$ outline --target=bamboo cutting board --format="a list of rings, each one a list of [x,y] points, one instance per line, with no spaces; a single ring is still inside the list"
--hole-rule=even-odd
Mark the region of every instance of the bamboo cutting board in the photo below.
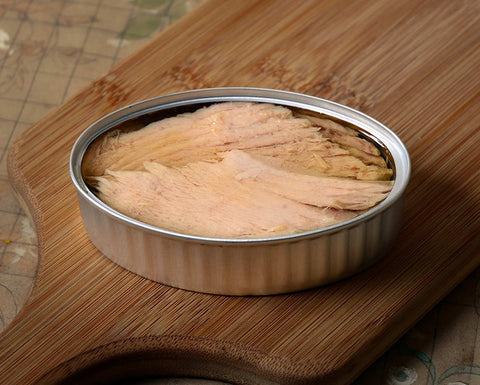
[[[36,226],[39,240],[40,260],[36,283],[27,305],[0,337],[0,371],[2,384],[64,383],[111,383],[135,374],[198,376],[245,384],[343,384],[351,382],[433,306],[480,264],[480,181],[478,167],[480,160],[480,2],[423,1],[237,1],[209,0],[32,127],[18,139],[9,154],[8,170],[13,184]],[[394,251],[377,265],[349,279],[325,287],[294,294],[263,297],[233,297],[206,295],[171,288],[146,280],[115,265],[94,248],[84,231],[68,169],[68,157],[74,141],[87,126],[111,111],[131,103],[170,92],[217,86],[250,86],[282,89],[305,93],[339,102],[360,110],[383,122],[401,137],[411,154],[413,174],[406,196],[404,223]]]

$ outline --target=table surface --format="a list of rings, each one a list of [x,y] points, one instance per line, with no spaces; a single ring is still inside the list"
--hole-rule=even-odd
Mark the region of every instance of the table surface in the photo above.
[[[29,220],[16,200],[8,180],[6,160],[9,147],[21,133],[48,112],[106,72],[116,63],[141,46],[151,37],[196,6],[201,0],[143,0],[137,1],[117,0],[86,0],[80,1],[0,2],[0,331],[6,328],[20,310],[28,297],[35,278],[37,266],[37,238]],[[480,270],[477,270],[412,329],[357,380],[357,384],[480,384],[480,350],[477,346],[477,331],[479,323]],[[181,383],[172,379],[172,383]]]

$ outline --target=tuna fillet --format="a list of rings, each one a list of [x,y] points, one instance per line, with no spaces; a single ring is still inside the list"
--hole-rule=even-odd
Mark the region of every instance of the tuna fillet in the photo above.
[[[155,161],[167,166],[181,166],[201,160],[214,161],[220,160],[224,152],[239,149],[251,154],[266,156],[280,160],[287,169],[304,174],[338,176],[366,180],[389,180],[392,174],[378,150],[372,143],[360,137],[356,131],[329,120],[305,115],[295,116],[290,109],[266,103],[228,102],[214,105],[152,123],[140,130],[129,132],[111,132],[97,139],[87,150],[82,167],[83,175],[87,178],[102,175],[105,170],[144,170],[143,165],[145,161]]]
[[[83,176],[104,202],[125,215],[166,230],[199,236],[226,238],[257,238],[290,234],[313,230],[348,220],[375,206],[387,196],[392,187],[392,173],[377,147],[361,136],[356,130],[329,119],[297,113],[287,108],[266,103],[228,102],[213,105],[152,123],[144,127],[134,127],[139,121],[129,122],[130,128],[109,132],[98,138],[87,150],[82,165]]]
[[[223,160],[216,162],[193,162],[181,167],[169,167],[156,162],[145,162],[143,171],[107,171],[104,176],[95,178],[100,199],[115,209],[133,218],[167,230],[199,236],[230,238],[254,238],[290,234],[317,229],[350,219],[358,215],[357,210],[368,209],[384,199],[391,187],[391,182],[372,182],[296,174],[267,164],[243,151],[235,150],[222,154]]]

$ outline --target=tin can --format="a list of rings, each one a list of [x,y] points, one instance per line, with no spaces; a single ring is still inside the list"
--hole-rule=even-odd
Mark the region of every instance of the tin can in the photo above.
[[[392,131],[374,119],[356,110],[330,101],[302,94],[278,90],[254,88],[213,88],[188,91],[161,96],[134,104],[113,112],[93,124],[82,133],[74,145],[70,157],[70,174],[77,191],[80,212],[87,234],[94,245],[111,260],[129,270],[144,277],[173,287],[205,293],[227,295],[267,295],[292,292],[318,287],[350,276],[366,268],[387,254],[395,242],[401,223],[404,193],[410,177],[410,162],[408,153],[403,143]],[[244,101],[275,104],[340,121],[358,130],[380,148],[393,170],[394,185],[387,198],[373,208],[348,221],[308,232],[268,238],[238,239],[210,238],[177,233],[152,226],[128,217],[105,204],[89,189],[82,176],[82,160],[89,145],[102,134],[121,125],[140,119],[145,122],[156,120],[160,117],[173,116],[181,112],[193,111],[204,106],[229,101]]]

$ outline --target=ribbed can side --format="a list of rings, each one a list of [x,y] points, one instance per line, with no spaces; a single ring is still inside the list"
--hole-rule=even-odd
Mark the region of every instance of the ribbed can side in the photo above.
[[[402,201],[400,200],[373,217],[337,231],[291,242],[244,245],[203,244],[159,236],[113,218],[105,214],[79,196],[80,208],[87,233],[93,244],[104,254],[116,263],[133,272],[152,280],[172,286],[189,290],[209,293],[231,295],[264,295],[308,289],[344,278],[362,270],[388,252],[397,235],[402,211]]]

